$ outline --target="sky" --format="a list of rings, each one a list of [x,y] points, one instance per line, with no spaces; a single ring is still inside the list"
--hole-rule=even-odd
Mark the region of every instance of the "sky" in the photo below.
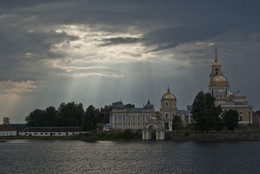
[[[260,86],[260,73],[259,69],[260,61],[260,20],[259,1],[223,0],[216,1],[200,0],[196,1],[186,0],[179,1],[171,0],[77,0],[73,1],[69,0],[25,0],[13,1],[1,0],[0,7],[0,119],[5,116],[9,117],[11,123],[24,123],[27,115],[35,109],[44,109],[49,106],[59,107],[60,103],[74,102],[83,104],[85,108],[93,104],[97,109],[116,101],[121,101],[134,104],[138,107],[142,107],[148,100],[159,110],[161,96],[167,92],[168,85],[176,97],[178,109],[184,109],[191,104],[199,91],[208,92],[209,76],[214,58],[214,45],[218,46],[218,56],[224,75],[228,79],[231,91],[235,93],[238,89],[246,95],[250,105],[254,106],[254,110],[260,110],[259,90]]]

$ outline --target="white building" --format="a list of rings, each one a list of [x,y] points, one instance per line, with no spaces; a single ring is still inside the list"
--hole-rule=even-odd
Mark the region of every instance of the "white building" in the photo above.
[[[110,117],[110,126],[111,130],[123,130],[127,129],[136,130],[142,130],[145,126],[146,128],[146,123],[156,114],[158,118],[159,121],[160,119],[160,124],[162,123],[164,129],[171,131],[172,129],[172,120],[174,116],[179,116],[182,118],[183,124],[186,128],[189,118],[188,117],[189,115],[187,111],[183,110],[177,110],[177,100],[175,96],[171,93],[169,87],[166,93],[162,96],[161,101],[160,113],[156,113],[153,106],[148,99],[148,103],[142,107],[144,108],[128,108],[121,102],[119,102],[113,103],[112,107],[112,111]],[[162,126],[160,126],[160,129],[162,129]]]
[[[150,103],[149,99],[147,103],[143,108],[128,108],[121,102],[119,102],[113,103],[112,107],[112,111],[110,115],[110,126],[111,130],[123,130],[127,129],[138,130],[142,130],[146,122],[152,117],[153,113],[155,113],[154,108],[155,107],[151,104]]]
[[[76,135],[82,133],[86,133],[82,131],[80,127],[29,127],[24,130],[25,131],[18,133],[22,136],[67,136]]]
[[[0,125],[0,136],[16,136],[17,135],[17,131],[12,127],[9,125]]]

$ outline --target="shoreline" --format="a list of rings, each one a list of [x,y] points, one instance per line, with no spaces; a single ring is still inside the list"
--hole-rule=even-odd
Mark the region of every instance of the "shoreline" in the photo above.
[[[233,142],[254,141],[260,141],[260,132],[254,132],[248,133],[250,132],[241,133],[243,132],[235,133],[182,133],[166,132],[166,136],[164,141],[177,142],[186,142],[190,141],[197,142]],[[100,134],[96,132],[96,134],[88,136],[82,136],[78,135],[74,136],[50,136],[36,137],[16,136],[4,137],[0,137],[0,142],[6,142],[7,140],[18,139],[23,139],[42,140],[76,140],[88,142],[103,141],[142,141],[141,136],[137,136],[129,138],[119,137],[118,138],[114,137],[102,137],[96,136]],[[155,140],[147,140],[150,141],[157,141]]]

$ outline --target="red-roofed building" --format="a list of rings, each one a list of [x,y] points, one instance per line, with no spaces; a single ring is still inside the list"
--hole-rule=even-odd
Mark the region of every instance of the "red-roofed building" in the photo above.
[[[17,132],[12,126],[8,125],[0,125],[0,136],[16,136],[17,134]]]

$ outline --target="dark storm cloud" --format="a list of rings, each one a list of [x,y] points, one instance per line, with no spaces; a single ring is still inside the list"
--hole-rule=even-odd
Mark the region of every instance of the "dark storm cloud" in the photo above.
[[[104,39],[101,41],[105,43],[100,45],[101,46],[107,46],[112,45],[123,44],[127,44],[136,43],[141,41],[141,38],[137,38],[123,37],[118,37],[114,38]]]

